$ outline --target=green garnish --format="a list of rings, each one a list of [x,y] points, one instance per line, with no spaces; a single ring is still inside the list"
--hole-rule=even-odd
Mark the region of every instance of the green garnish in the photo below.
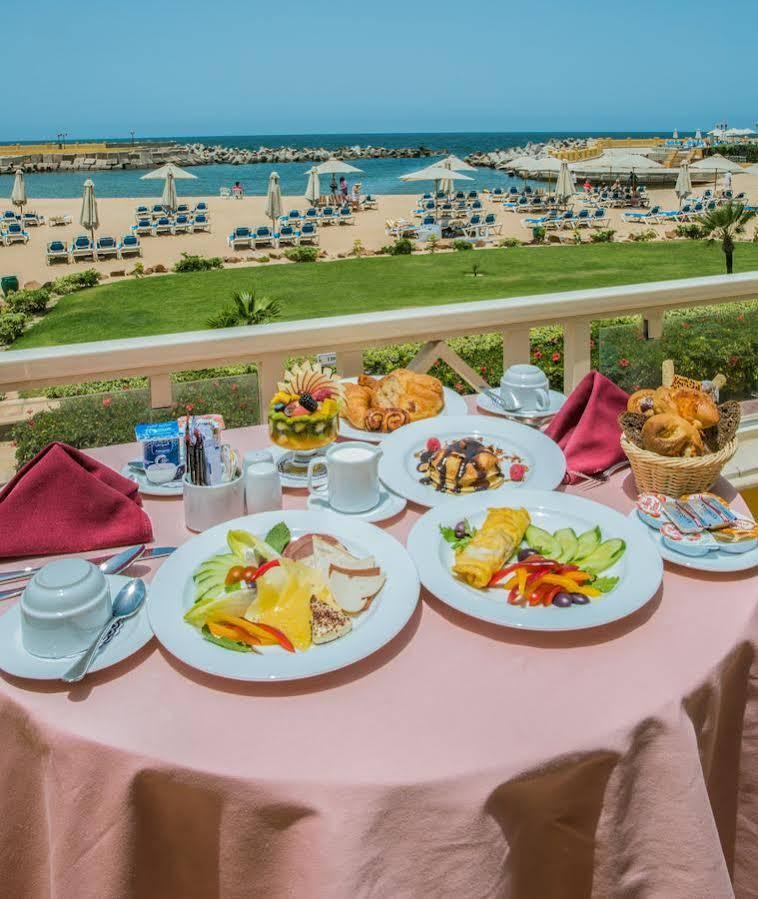
[[[440,525],[439,530],[444,540],[449,543],[454,550],[457,551],[465,549],[471,541],[476,533],[476,528],[471,527],[467,519],[463,519],[466,526],[466,531],[465,535],[460,537],[456,535],[454,527]]]
[[[613,590],[619,581],[619,577],[611,576],[604,577],[600,577],[591,582],[591,586],[603,593],[607,593]]]
[[[206,625],[202,629],[202,637],[209,642],[226,649],[238,652],[256,652],[252,646],[223,637],[217,637],[212,634]]]
[[[291,533],[285,522],[280,522],[273,527],[268,533],[265,538],[265,542],[278,553],[282,553],[289,543],[291,539]]]

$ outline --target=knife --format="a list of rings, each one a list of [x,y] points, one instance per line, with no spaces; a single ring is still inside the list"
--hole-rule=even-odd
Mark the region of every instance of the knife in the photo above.
[[[116,574],[126,569],[137,560],[149,560],[165,557],[171,554],[177,547],[161,546],[146,548],[142,545],[129,547],[119,553],[87,559],[93,564],[97,565],[104,574]],[[23,578],[29,578],[44,566],[36,566],[3,573],[0,577],[0,583]],[[0,592],[0,601],[18,596],[25,590],[23,586]]]

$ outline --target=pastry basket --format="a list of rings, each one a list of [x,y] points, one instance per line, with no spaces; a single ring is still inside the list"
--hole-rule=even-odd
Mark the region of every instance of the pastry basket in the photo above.
[[[737,439],[733,438],[720,449],[702,456],[687,458],[663,456],[638,447],[622,433],[621,438],[621,447],[629,460],[639,493],[654,492],[676,497],[691,493],[698,493],[707,491],[717,479],[725,466],[735,454],[738,444]]]

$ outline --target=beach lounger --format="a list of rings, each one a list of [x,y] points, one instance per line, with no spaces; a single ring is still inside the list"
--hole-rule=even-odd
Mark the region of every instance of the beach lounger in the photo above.
[[[151,236],[153,233],[153,226],[151,220],[144,218],[140,220],[131,228],[135,235],[144,236]]]
[[[319,236],[317,227],[314,222],[307,221],[302,224],[299,235],[299,242],[302,244],[306,244],[319,245]]]
[[[288,224],[295,226],[299,226],[303,218],[299,210],[293,208],[288,214]]]
[[[48,219],[48,224],[51,226],[64,226],[72,223],[72,216],[65,214],[63,215],[50,216]]]
[[[209,217],[203,213],[196,214],[191,222],[191,227],[193,232],[199,232],[203,231],[210,232],[211,229]]]
[[[388,237],[396,238],[407,237],[415,239],[418,233],[415,225],[403,219],[397,220],[389,219],[385,221],[385,232]]]
[[[421,226],[432,226],[436,224],[436,219],[434,215],[425,215],[421,222]]]
[[[476,198],[471,204],[470,208],[474,211],[481,211],[483,208],[482,202]]]
[[[184,233],[190,233],[193,229],[189,216],[185,214],[178,214],[175,219],[173,226],[173,234]]]
[[[25,231],[20,223],[16,221],[7,224],[4,234],[4,242],[6,246],[16,243],[27,243],[29,239],[29,234]]]
[[[18,221],[18,217],[16,213],[11,210],[7,210],[3,212],[2,219],[2,223],[5,224],[16,222]]]
[[[77,261],[87,259],[94,260],[94,249],[92,241],[87,235],[79,235],[72,243],[70,249],[70,254],[73,261]]]
[[[346,224],[350,225],[354,224],[354,216],[352,210],[347,206],[343,206],[339,211],[339,221],[340,225]]]
[[[593,227],[602,228],[607,226],[610,222],[610,218],[604,208],[598,208],[591,217],[590,225]]]
[[[200,201],[195,206],[194,211],[194,215],[201,214],[207,215],[209,213],[209,209],[208,204],[203,201]]]
[[[472,190],[468,192],[467,198],[470,200],[477,200],[479,195],[477,191],[476,190]]]
[[[321,213],[321,221],[322,225],[329,225],[333,223],[335,219],[334,209],[330,206],[325,206]]]
[[[504,194],[503,190],[499,187],[492,190],[491,198],[493,202],[501,202],[503,198]]]
[[[21,218],[21,222],[23,227],[31,226],[36,227],[44,224],[44,217],[39,215],[35,212],[24,212]]]
[[[109,236],[104,236],[97,239],[95,247],[95,252],[94,257],[97,262],[98,257],[102,259],[109,258],[118,258],[118,246],[114,238]]]
[[[573,228],[575,217],[573,210],[567,210],[555,219],[556,227],[562,228],[567,227]]]
[[[69,262],[69,255],[68,250],[63,241],[57,240],[47,243],[46,258],[47,265],[51,265],[55,262]]]
[[[166,216],[166,212],[164,208],[161,204],[156,204],[152,206],[150,213],[154,220],[159,219]]]
[[[499,235],[502,230],[502,224],[497,222],[497,216],[493,213],[489,213],[485,216],[484,224],[488,234]]]
[[[220,187],[219,192],[219,197],[224,199],[228,199],[232,197],[232,192],[230,188],[226,187]]]
[[[268,226],[260,226],[255,229],[252,243],[254,248],[261,246],[273,246],[275,242],[274,234]]]
[[[622,220],[628,223],[657,223],[657,218],[661,211],[661,207],[657,205],[652,208],[648,211],[643,213],[639,212],[626,212],[622,213]]]
[[[481,237],[485,229],[483,225],[481,215],[475,213],[471,218],[467,225],[463,227],[464,236],[477,239]]]
[[[319,215],[318,210],[314,207],[310,207],[304,212],[303,219],[304,223],[306,222],[316,224],[318,223]]]
[[[251,248],[253,243],[253,232],[248,226],[240,226],[235,228],[228,238],[228,244],[232,249]]]
[[[364,210],[374,210],[378,208],[378,204],[375,198],[371,195],[367,195],[362,201],[362,205]]]
[[[294,246],[298,244],[298,235],[293,226],[289,224],[282,225],[279,231],[276,235],[276,242],[278,247],[280,246],[287,245]]]
[[[571,227],[588,227],[591,223],[590,209],[586,208],[582,208],[578,213],[567,220],[571,223]],[[602,211],[604,214],[604,210],[599,209],[595,212]]]
[[[150,215],[150,210],[148,206],[144,205],[138,205],[135,209],[135,219],[140,219]]]
[[[188,204],[179,204],[176,210],[177,216],[182,215],[189,216],[191,212]]]
[[[141,256],[142,254],[141,242],[137,236],[133,234],[124,235],[119,244],[118,250],[120,258],[126,258],[130,256]]]
[[[157,219],[153,228],[154,235],[163,234],[169,234],[173,233],[173,224],[169,217],[164,215]]]

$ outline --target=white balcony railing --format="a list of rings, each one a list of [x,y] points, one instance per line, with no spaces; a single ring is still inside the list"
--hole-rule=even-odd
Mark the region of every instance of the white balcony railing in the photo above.
[[[660,337],[665,310],[758,298],[758,272],[716,276],[520,297],[313,319],[255,326],[103,341],[0,353],[0,393],[63,384],[143,375],[150,379],[152,405],[157,408],[171,404],[171,372],[253,362],[258,366],[260,403],[265,404],[273,393],[287,357],[335,351],[339,369],[346,377],[360,373],[363,350],[369,347],[408,341],[420,341],[425,344],[412,364],[417,370],[426,370],[439,358],[444,358],[465,380],[477,387],[482,379],[442,342],[454,336],[500,331],[503,336],[504,365],[529,361],[529,329],[540,325],[559,324],[564,330],[564,388],[569,392],[590,369],[590,323],[594,320],[628,314],[642,314],[650,340]]]

